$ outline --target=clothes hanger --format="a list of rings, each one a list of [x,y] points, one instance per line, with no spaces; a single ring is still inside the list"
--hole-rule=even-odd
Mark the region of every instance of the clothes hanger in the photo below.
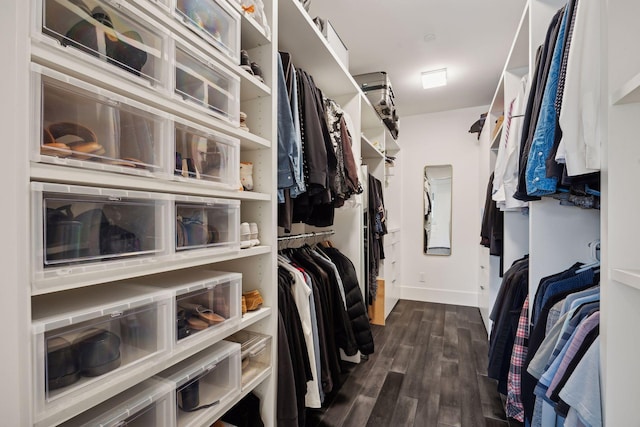
[[[599,272],[600,263],[600,259],[598,254],[600,250],[600,239],[596,239],[588,243],[588,246],[590,250],[592,262],[583,264],[577,271],[576,269],[576,274],[578,274],[588,270],[598,268],[593,272]]]

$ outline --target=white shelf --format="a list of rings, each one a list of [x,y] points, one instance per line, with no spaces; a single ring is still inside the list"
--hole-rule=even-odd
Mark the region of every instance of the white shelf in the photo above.
[[[640,270],[613,269],[611,274],[611,278],[616,281],[627,286],[640,290]]]
[[[241,330],[267,317],[271,314],[272,309],[269,307],[264,307],[264,306],[259,309],[254,311],[249,311],[242,316],[241,325]]]
[[[361,91],[361,100],[362,104],[361,111],[361,127],[364,129],[374,128],[384,126],[381,120],[367,96]]]
[[[613,105],[620,105],[632,103],[640,102],[640,72],[626,82],[619,88],[612,93],[612,97],[611,101]]]
[[[62,54],[46,46],[34,45],[32,49],[32,58],[37,62],[75,77],[156,108],[188,119],[213,129],[241,139],[241,148],[270,148],[271,144],[267,139],[249,133],[229,123],[202,112],[185,103],[175,101],[172,94],[162,90],[155,90],[122,78],[114,74],[109,74],[101,67],[88,62],[78,61],[71,55]],[[238,66],[238,74],[245,87],[257,86],[249,91],[256,93],[260,91],[258,85],[267,86],[257,81],[251,83],[248,79],[255,80]],[[265,92],[263,96],[270,95]]]
[[[216,415],[207,420],[203,425],[211,425],[220,418],[227,412],[237,403],[268,378],[272,375],[273,367],[270,369],[262,373],[249,383],[243,387],[241,392],[237,394],[231,399],[229,399],[224,403],[220,406],[218,406],[215,412]]]
[[[4,106],[14,112],[8,116],[15,129],[32,129],[19,150],[14,150],[14,164],[7,169],[22,171],[23,178],[32,182],[60,183],[182,195],[231,199],[242,201],[243,215],[260,224],[261,240],[268,244],[245,249],[224,250],[217,248],[183,251],[170,255],[129,258],[121,269],[110,269],[108,262],[92,271],[65,275],[64,268],[54,270],[61,275],[50,280],[34,281],[31,262],[22,256],[15,270],[22,270],[17,278],[8,271],[11,284],[9,291],[20,315],[14,317],[21,326],[7,336],[10,343],[29,341],[21,336],[32,328],[31,307],[34,299],[50,297],[44,295],[57,292],[65,299],[69,290],[81,288],[92,294],[102,287],[109,288],[113,282],[141,276],[226,263],[237,265],[236,271],[252,276],[256,270],[263,284],[263,296],[275,307],[263,307],[223,325],[208,335],[162,353],[157,359],[144,363],[114,381],[108,379],[97,381],[94,392],[67,404],[53,405],[45,412],[36,413],[30,379],[35,371],[30,359],[34,350],[29,344],[17,346],[17,351],[28,361],[16,365],[13,357],[7,363],[7,368],[16,372],[15,377],[6,378],[8,387],[23,391],[18,398],[7,400],[15,410],[8,415],[8,424],[18,419],[38,427],[57,425],[89,409],[225,339],[229,335],[248,327],[253,327],[275,338],[277,334],[277,319],[271,315],[277,310],[275,247],[267,245],[275,241],[275,191],[275,140],[277,136],[275,101],[275,60],[278,48],[255,19],[241,12],[239,40],[265,71],[265,82],[261,82],[241,68],[236,61],[214,47],[178,20],[168,6],[174,0],[132,0],[119,4],[106,0],[109,5],[140,10],[141,14],[133,14],[168,37],[161,49],[162,58],[153,77],[154,85],[143,79],[134,78],[125,71],[71,48],[64,48],[37,35],[37,13],[32,16],[33,8],[42,1],[22,2],[9,11],[14,20],[8,28],[10,33],[5,46],[18,45],[18,52],[26,52],[24,60],[9,64],[4,73],[19,89],[18,96],[4,101]],[[108,91],[158,111],[167,125],[163,132],[168,136],[159,142],[166,145],[171,142],[168,121],[182,119],[240,140],[241,159],[259,164],[257,192],[248,192],[197,180],[190,182],[174,181],[172,176],[144,174],[134,175],[103,170],[90,170],[61,164],[29,162],[33,139],[40,124],[31,110],[34,93],[30,76],[31,64],[38,64],[95,86],[96,94]],[[239,95],[233,94],[236,106],[228,109],[234,119],[182,101],[173,89],[172,41],[175,37],[187,51],[199,53],[240,86]],[[224,413],[254,388],[260,387],[262,402],[260,410],[266,425],[275,425],[275,383],[273,366],[221,404],[215,412]],[[11,221],[17,228],[10,240],[19,253],[26,255],[39,249],[32,244],[34,231],[30,221],[30,197],[25,186],[11,198],[23,216],[21,221]],[[267,19],[277,35],[277,3],[266,0]],[[250,133],[238,128],[236,105],[249,114]],[[241,5],[230,0],[228,9],[234,16]],[[175,236],[168,236],[164,245],[175,244]],[[238,51],[229,54],[237,57]]]
[[[362,158],[372,159],[377,159],[384,160],[384,154],[377,148],[363,135],[361,138],[362,142],[361,148],[361,152]]]
[[[283,0],[278,2],[279,14],[279,22],[284,23],[278,27],[278,40],[279,50],[292,53],[293,61],[295,65],[312,74],[316,85],[327,97],[332,98],[347,94],[356,94],[360,90],[358,85],[329,45],[298,0]]]
[[[245,396],[254,389],[273,373],[273,366],[266,369],[242,387],[242,391],[240,399]]]
[[[504,71],[526,67],[528,68],[529,62],[529,3],[526,3],[521,19],[506,62]]]
[[[233,0],[227,2],[242,15],[241,26],[241,40],[244,48],[251,48],[271,43],[271,38],[267,36],[264,28],[249,14],[243,11],[241,4]]]
[[[501,115],[504,110],[504,75],[502,74],[499,79],[497,87],[492,100],[486,120],[490,126],[493,126],[492,115],[497,117],[497,116]]]
[[[386,137],[385,144],[385,148],[386,152],[396,152],[400,151],[400,145],[399,145],[397,140],[392,137],[389,131],[385,126]]]
[[[173,193],[251,201],[263,201],[267,202],[272,200],[271,194],[248,191],[239,191],[229,190],[213,187],[197,181],[192,183],[186,182],[171,181],[149,177],[142,177],[99,171],[88,170],[64,166],[38,163],[30,163],[31,180],[36,181],[56,182],[104,187],[106,182],[112,188],[126,188],[152,192]]]
[[[241,101],[246,101],[271,95],[271,90],[265,83],[260,81],[255,77],[248,73],[249,72],[244,71],[241,75],[241,84],[240,97]]]
[[[40,295],[110,282],[117,281],[175,270],[194,267],[265,254],[271,254],[271,246],[257,246],[251,248],[225,253],[217,254],[206,249],[189,251],[179,254],[185,258],[178,258],[166,259],[150,257],[132,261],[133,264],[117,271],[111,270],[107,262],[103,270],[76,274],[67,277],[63,275],[52,279],[46,279],[40,284],[36,282],[32,290],[32,295]],[[36,288],[42,286],[41,290]]]

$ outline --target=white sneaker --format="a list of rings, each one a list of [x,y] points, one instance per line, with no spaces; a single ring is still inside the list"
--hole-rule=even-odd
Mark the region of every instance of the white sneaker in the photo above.
[[[240,226],[240,245],[241,249],[250,248],[252,245],[250,224],[246,222],[242,222]]]
[[[258,238],[258,228],[257,223],[251,222],[253,223],[249,223],[250,229],[251,246],[256,246],[260,244],[260,242]]]

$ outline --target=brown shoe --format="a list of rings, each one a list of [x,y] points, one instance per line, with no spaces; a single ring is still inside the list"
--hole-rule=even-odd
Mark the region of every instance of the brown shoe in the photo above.
[[[263,303],[263,298],[258,290],[251,290],[253,291],[244,292],[243,295],[246,300],[247,310],[252,311],[257,310]]]

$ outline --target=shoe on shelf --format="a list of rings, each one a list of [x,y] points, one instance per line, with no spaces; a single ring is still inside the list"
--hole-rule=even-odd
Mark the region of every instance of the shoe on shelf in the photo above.
[[[241,111],[240,114],[240,128],[248,132],[249,132],[249,128],[246,123],[247,115],[247,114]]]
[[[261,69],[259,65],[255,62],[251,62],[251,67],[252,71],[256,78],[262,82],[264,82],[263,74]]]
[[[249,53],[245,50],[241,50],[240,55],[240,67],[242,68],[249,73],[249,74],[254,75],[254,73],[252,69],[250,60],[248,54]]]
[[[257,223],[253,222],[249,224],[250,228],[251,246],[256,246],[260,244],[260,242],[258,238],[258,228]]]
[[[240,162],[240,179],[242,186],[245,191],[251,191],[254,189],[252,172],[253,173],[253,162]]]
[[[263,303],[263,299],[259,291],[260,290],[251,290],[253,291],[243,292],[242,296],[243,295],[246,301],[247,310],[252,311],[257,310]]]
[[[251,232],[249,223],[245,222],[243,222],[240,226],[240,248],[243,249],[251,247]]]

